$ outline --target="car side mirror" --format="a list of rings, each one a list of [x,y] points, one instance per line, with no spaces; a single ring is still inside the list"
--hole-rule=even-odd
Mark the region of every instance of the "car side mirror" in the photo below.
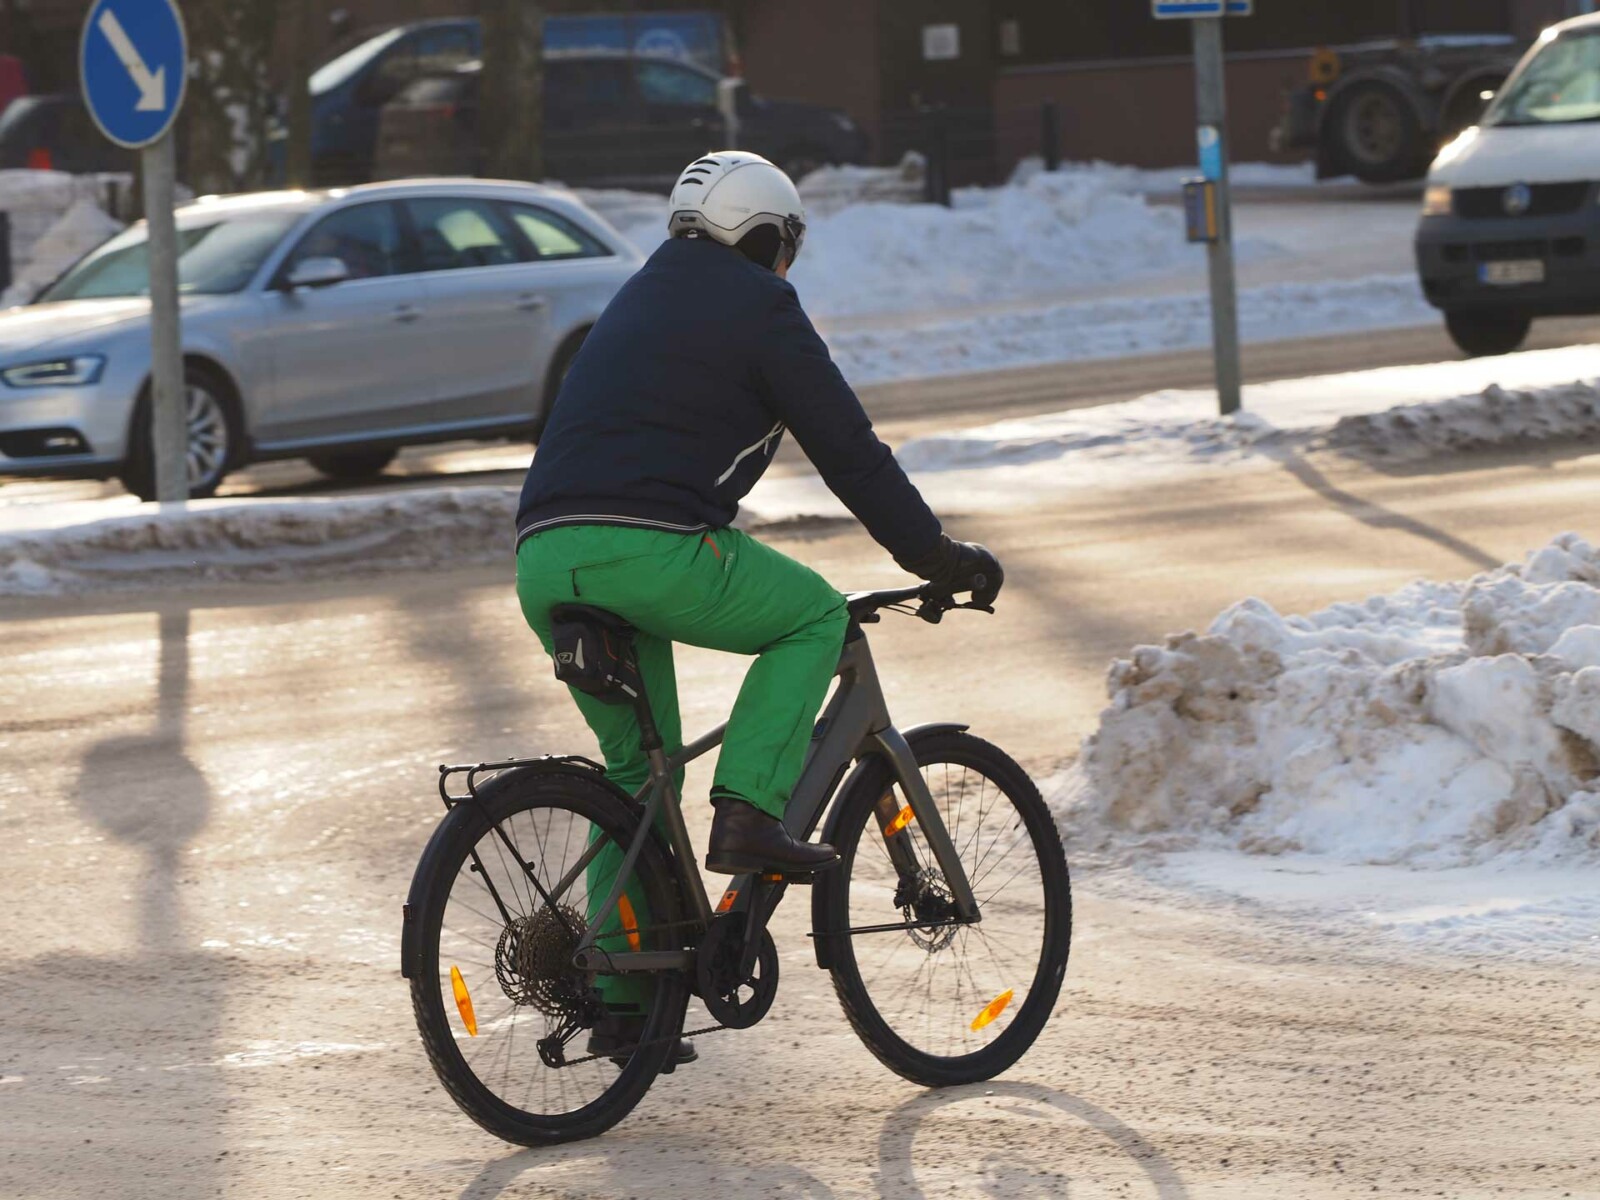
[[[286,284],[291,289],[330,287],[351,279],[349,267],[342,259],[334,256],[313,256],[302,260],[296,264],[287,277]]]

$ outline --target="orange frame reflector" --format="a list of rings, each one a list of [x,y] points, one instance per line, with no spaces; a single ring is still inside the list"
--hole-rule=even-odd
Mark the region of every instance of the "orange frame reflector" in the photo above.
[[[637,953],[641,948],[641,942],[634,910],[625,892],[618,898],[618,909],[621,921],[631,950]]]
[[[890,838],[907,827],[915,817],[912,808],[908,805],[900,810],[900,811],[884,830],[884,838]]]
[[[973,1032],[981,1030],[998,1018],[1014,997],[1013,989],[1007,989],[984,1007],[972,1022],[970,1027]]]
[[[474,1009],[466,984],[457,966],[451,965],[450,976],[453,995],[464,1025],[470,1036],[476,1037],[478,1032]]]
[[[717,907],[717,913],[723,913],[730,911],[737,898],[739,891],[738,889],[730,889],[724,893]]]

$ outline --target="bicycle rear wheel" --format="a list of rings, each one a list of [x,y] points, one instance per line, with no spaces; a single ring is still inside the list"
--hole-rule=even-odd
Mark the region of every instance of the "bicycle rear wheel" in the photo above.
[[[524,1145],[543,1145],[596,1136],[623,1118],[643,1097],[673,1049],[688,997],[684,972],[628,976],[638,1038],[613,1056],[590,1058],[587,1036],[615,995],[603,997],[599,977],[571,966],[572,952],[606,897],[618,863],[637,829],[637,816],[622,796],[582,769],[556,766],[515,769],[478,786],[478,802],[462,801],[442,822],[420,860],[409,899],[418,950],[410,971],[413,1005],[423,1043],[442,1084],[467,1115],[497,1137]],[[633,899],[608,923],[611,932],[596,943],[600,949],[675,949],[684,945],[676,887],[662,851],[652,842],[644,846],[626,894]],[[585,857],[613,864],[610,874],[584,864]]]
[[[831,838],[842,859],[840,867],[818,881],[817,932],[827,939],[828,962],[846,1018],[875,1057],[904,1078],[933,1087],[987,1080],[1015,1063],[1040,1033],[1059,995],[1071,943],[1071,901],[1068,868],[1056,827],[1035,785],[1015,762],[996,747],[967,733],[940,731],[913,738],[912,748],[980,906],[982,921],[971,925],[950,924],[950,890],[889,766],[873,759],[846,785]],[[851,934],[836,931],[910,922],[926,922],[927,928]],[[897,868],[889,852],[896,838],[911,865]]]

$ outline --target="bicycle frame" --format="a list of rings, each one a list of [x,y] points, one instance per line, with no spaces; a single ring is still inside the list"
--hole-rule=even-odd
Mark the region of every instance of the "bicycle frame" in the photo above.
[[[853,623],[836,670],[839,683],[817,723],[800,776],[785,811],[784,823],[797,838],[808,838],[818,824],[846,771],[855,759],[877,754],[888,761],[949,888],[959,921],[973,924],[982,918],[960,859],[905,737],[893,727],[865,635]],[[683,818],[673,773],[720,745],[727,729],[725,723],[671,754],[658,749],[650,753],[651,779],[635,798],[645,801],[640,827],[624,856],[615,883],[573,955],[576,967],[611,974],[686,969],[694,965],[694,950],[607,952],[596,947],[597,931],[607,927],[658,816],[664,820],[680,889],[692,906],[692,916],[704,926],[714,917]],[[782,876],[735,876],[724,892],[715,913],[745,912],[751,933],[765,925],[783,892]],[[902,874],[915,873],[918,863],[905,838],[888,838],[890,857]],[[558,896],[592,860],[602,843],[597,842],[550,892]],[[889,793],[880,801],[879,826],[888,826],[898,815]],[[765,884],[777,885],[766,890],[764,905],[755,906]],[[747,937],[747,957],[754,948],[754,937]]]

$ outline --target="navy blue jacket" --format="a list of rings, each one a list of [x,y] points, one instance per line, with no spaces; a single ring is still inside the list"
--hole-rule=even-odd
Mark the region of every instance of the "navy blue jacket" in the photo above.
[[[916,560],[935,550],[942,527],[881,440],[802,309],[793,286],[732,249],[702,238],[667,240],[616,295],[584,342],[560,390],[524,486],[518,516],[518,544],[529,535],[563,524],[629,525],[688,533],[726,526],[769,464],[786,429],[791,430],[832,491],[897,560]]]

